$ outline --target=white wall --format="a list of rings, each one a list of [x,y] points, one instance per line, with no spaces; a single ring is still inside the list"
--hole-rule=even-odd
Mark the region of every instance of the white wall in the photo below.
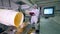
[[[11,0],[10,1],[10,2],[9,4],[9,0],[3,0],[3,1],[2,3],[1,0],[0,0],[0,4],[0,8],[10,9],[15,10],[17,9],[18,5],[16,4]],[[2,4],[3,3],[3,6]]]

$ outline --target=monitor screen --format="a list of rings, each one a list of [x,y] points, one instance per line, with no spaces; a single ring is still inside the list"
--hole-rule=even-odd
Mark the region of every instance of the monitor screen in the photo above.
[[[44,14],[53,14],[53,10],[55,9],[52,8],[45,8],[44,10]]]

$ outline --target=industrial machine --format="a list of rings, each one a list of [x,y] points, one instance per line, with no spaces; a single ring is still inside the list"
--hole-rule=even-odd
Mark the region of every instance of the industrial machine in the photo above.
[[[11,32],[15,32],[14,33],[15,34],[32,34],[30,33],[35,32],[35,29],[34,31],[29,23],[25,23],[23,22],[24,16],[22,12],[18,12],[13,10],[1,9],[0,10],[0,23],[6,25],[6,26],[10,26],[15,27],[11,29],[8,29],[0,34],[4,34],[4,33],[9,31],[10,32],[7,34],[11,34],[9,33]],[[15,28],[15,30],[13,29]],[[29,24],[29,25],[28,26],[28,24]],[[13,34],[13,33],[11,33],[12,34]]]

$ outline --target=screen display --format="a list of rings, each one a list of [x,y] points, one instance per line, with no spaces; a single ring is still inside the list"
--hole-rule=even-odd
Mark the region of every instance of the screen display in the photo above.
[[[53,8],[45,8],[44,10],[44,14],[53,14]]]

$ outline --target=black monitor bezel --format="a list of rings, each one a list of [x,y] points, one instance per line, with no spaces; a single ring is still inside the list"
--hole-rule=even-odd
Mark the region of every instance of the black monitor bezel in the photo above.
[[[47,7],[43,8],[43,15],[46,17],[54,16],[54,7]],[[44,9],[49,9],[52,8],[53,9],[53,13],[51,14],[44,14]]]

